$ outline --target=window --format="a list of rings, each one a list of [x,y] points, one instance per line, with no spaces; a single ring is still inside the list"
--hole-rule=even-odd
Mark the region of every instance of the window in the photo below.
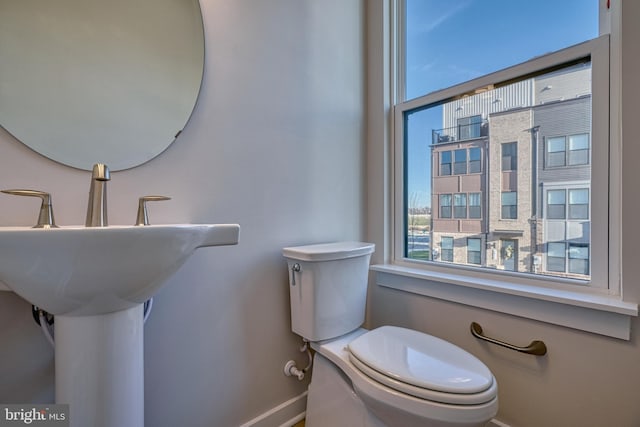
[[[589,275],[589,245],[577,243],[555,242],[551,242],[547,244],[547,270],[555,272],[583,275]]]
[[[442,151],[444,152],[440,152],[440,175],[444,176],[451,175],[452,171],[452,164],[451,151]]]
[[[574,165],[584,165],[589,164],[589,138],[588,134],[580,134],[578,135],[573,135],[569,136],[569,153],[568,164],[573,166]]]
[[[559,189],[547,190],[546,218],[554,220],[560,219],[577,220],[585,220],[589,219],[589,188],[578,188],[574,189]],[[568,201],[567,199],[568,192]]]
[[[566,215],[565,210],[566,201],[565,203],[566,194],[565,190],[549,190],[547,193],[547,219],[565,219]]]
[[[638,305],[621,300],[620,253],[621,230],[618,220],[621,208],[620,143],[620,23],[620,2],[585,0],[508,2],[509,9],[500,2],[445,2],[434,0],[401,0],[376,6],[372,27],[379,42],[370,50],[379,116],[371,130],[380,130],[383,112],[392,112],[391,154],[382,132],[377,131],[373,172],[389,205],[392,224],[374,216],[378,225],[375,232],[380,241],[388,236],[386,226],[393,225],[389,262],[393,264],[373,266],[380,285],[535,319],[566,326],[577,325],[585,330],[629,340],[629,323]],[[460,252],[466,238],[482,236],[482,265],[471,266],[456,252],[454,262],[423,261],[411,259],[406,250],[409,197],[422,190],[426,207],[433,205],[431,240],[439,251],[441,235],[454,235]],[[566,213],[568,217],[569,189],[589,188],[589,220],[546,220],[547,189],[566,188]],[[454,179],[438,179],[439,151],[459,149],[464,143],[482,148],[482,175],[459,175]],[[439,193],[481,192],[483,221],[438,220]],[[567,264],[568,244],[589,244],[589,275],[547,271],[547,243],[564,243]],[[576,166],[568,160],[569,142],[565,141],[565,167],[547,168],[547,140],[554,137],[588,134],[588,164]],[[465,143],[454,142],[459,118],[483,115],[482,137]],[[504,272],[500,267],[500,237],[518,242],[517,272]],[[518,142],[518,172],[505,174],[501,170],[501,151],[497,143]],[[518,219],[501,221],[501,192],[517,192]],[[563,87],[558,82],[575,72],[589,82],[586,92],[571,83]],[[559,111],[563,106],[587,105],[588,112],[574,115]],[[521,122],[515,133],[500,127],[507,115]],[[521,31],[524,22],[545,22],[544,31]],[[510,90],[524,87],[530,101],[509,97]],[[448,129],[440,143],[429,135],[434,129]],[[554,305],[547,301],[557,288],[564,291]],[[466,286],[482,290],[488,301],[483,302]],[[384,173],[391,169],[390,185],[382,187]],[[581,302],[585,293],[596,303],[588,306]],[[621,333],[601,330],[615,323]],[[506,289],[522,294],[516,299]],[[546,123],[538,123],[544,114]],[[486,22],[500,22],[499,27]]]
[[[379,95],[378,111],[393,111],[391,166],[378,161],[372,165],[378,179],[391,167],[391,185],[379,190],[391,193],[393,236],[390,261],[393,265],[374,266],[379,285],[527,317],[553,323],[629,340],[629,324],[638,307],[621,299],[620,254],[620,193],[620,68],[616,61],[620,59],[620,2],[588,0],[509,2],[509,8],[495,2],[444,2],[433,0],[397,0],[396,16],[388,16],[389,4],[377,8],[374,24],[380,49],[373,49],[374,83],[380,92],[391,94],[391,110]],[[462,246],[463,239],[482,236],[483,254],[480,265],[470,266],[458,252],[454,262],[439,263],[441,256],[429,261],[413,260],[406,252],[408,198],[422,190],[426,207],[439,204],[439,193],[480,192],[484,221],[455,222],[437,219],[438,206],[434,206],[431,235],[436,255],[443,235],[455,233],[456,245]],[[457,149],[457,119],[482,114],[481,137],[468,143],[481,148],[482,176],[460,175],[456,179],[438,179],[439,151]],[[546,220],[547,190],[565,188],[565,214],[569,217],[569,189],[589,188],[589,220]],[[589,275],[568,272],[569,244],[588,245]],[[518,174],[502,174],[500,143],[518,142]],[[503,272],[501,268],[501,237],[518,243],[517,272]],[[518,219],[502,222],[502,192],[516,192]],[[549,138],[566,138],[563,145],[554,147],[565,154],[556,167],[548,167]],[[580,142],[570,145],[569,136],[588,134],[587,164],[577,165]],[[568,264],[554,273],[547,270],[548,243],[551,247],[551,263],[562,244],[556,264]],[[379,159],[386,158],[387,141],[380,136],[374,148]],[[545,31],[522,31],[523,22],[545,22]],[[561,108],[583,104],[588,111],[576,115]],[[576,82],[588,82],[586,91],[563,78],[578,75]],[[511,117],[522,125],[513,130],[501,127]],[[483,301],[465,287],[481,289],[488,301]],[[555,289],[563,289],[562,296],[548,302]],[[598,23],[604,34],[611,28],[614,36],[598,35]],[[586,293],[596,304],[582,304]],[[530,98],[510,98],[510,94],[528,94]],[[378,231],[389,225],[380,218]],[[614,323],[616,331],[601,331]],[[500,22],[501,26],[487,26],[487,22]],[[505,289],[523,294],[516,298]],[[516,27],[512,32],[503,25]]]
[[[552,168],[556,167],[589,165],[589,135],[585,133],[583,134],[570,135],[568,136],[552,137],[547,139],[547,148],[546,167]]]
[[[451,218],[452,213],[451,210],[451,194],[442,194],[439,196],[440,204],[440,218]]]
[[[396,110],[401,123],[396,126],[407,146],[417,146],[397,155],[396,159],[406,159],[414,152],[428,155],[423,169],[411,173],[411,165],[400,178],[407,189],[420,185],[420,191],[430,195],[424,199],[438,202],[439,215],[432,221],[429,233],[431,241],[437,242],[442,234],[454,232],[450,219],[472,219],[477,221],[459,223],[455,231],[460,239],[472,238],[482,232],[487,235],[486,246],[495,248],[496,253],[482,258],[481,266],[495,274],[504,269],[499,253],[501,240],[523,235],[516,245],[520,260],[512,271],[565,278],[569,273],[567,265],[561,272],[544,268],[545,244],[564,242],[568,252],[568,242],[590,245],[594,235],[606,235],[606,190],[601,193],[600,210],[603,222],[598,232],[592,224],[594,209],[591,158],[596,152],[591,144],[593,129],[592,111],[597,110],[592,101],[591,90],[594,66],[588,50],[572,62],[561,62],[552,68],[546,60],[544,69],[532,72],[527,66],[522,72],[523,76],[475,88],[463,86],[459,95],[451,96],[456,91],[449,87],[439,100],[436,93],[419,98]],[[481,124],[481,136],[474,142],[436,142],[425,136],[434,131],[453,128],[457,131],[473,122],[468,117],[487,117]],[[591,246],[589,272],[597,271],[593,264],[595,258]],[[599,127],[600,139],[607,141],[608,129]],[[554,90],[565,99],[543,98]],[[415,184],[410,176],[420,174],[422,184]],[[414,121],[421,123],[420,132],[413,133]],[[607,177],[601,176],[598,186],[607,185]],[[408,250],[403,247],[405,257],[420,260],[416,257],[407,256]],[[596,147],[606,157],[605,147]],[[431,165],[439,165],[439,170],[431,171]],[[608,280],[605,268],[601,277]],[[455,176],[455,180],[440,177]],[[404,170],[401,163],[396,170]],[[400,236],[408,236],[406,229]],[[542,260],[535,265],[533,259]],[[421,150],[416,147],[425,144]]]
[[[471,117],[461,118],[457,120],[458,126],[458,132],[459,140],[462,140],[480,137],[481,135],[481,130],[482,118],[479,114]]]
[[[478,87],[463,85],[456,96],[454,88],[413,100],[396,109],[400,122],[396,127],[405,146],[396,158],[410,163],[406,169],[400,163],[396,169],[404,172],[400,179],[408,195],[413,194],[413,186],[426,195],[424,209],[430,208],[430,200],[437,202],[438,215],[430,225],[429,233],[431,241],[437,242],[442,234],[452,232],[450,219],[485,219],[481,222],[459,223],[456,238],[467,238],[484,232],[491,238],[485,243],[499,249],[501,239],[517,234],[529,242],[517,247],[521,261],[514,271],[551,275],[540,263],[534,265],[533,258],[542,259],[546,242],[569,242],[590,244],[594,229],[591,223],[594,204],[591,186],[592,171],[590,158],[596,153],[591,145],[593,122],[591,114],[595,108],[590,94],[593,78],[593,64],[590,51],[586,50],[570,62],[560,62],[552,66],[543,60],[544,68],[539,71],[526,66],[519,76]],[[428,137],[429,133],[453,135],[472,124],[480,126],[481,131],[477,141],[465,143]],[[502,264],[497,254],[483,258],[482,266],[496,274]],[[409,238],[408,217],[398,235]],[[425,157],[422,168],[415,170],[416,156]],[[425,261],[408,255],[408,246],[402,246],[403,255],[408,258]],[[608,130],[600,127],[601,139],[607,141]],[[564,99],[550,98],[553,91]],[[603,198],[600,207],[606,210],[606,202]],[[598,185],[607,185],[606,177]],[[455,175],[455,180],[442,178]],[[591,253],[589,261],[593,264],[594,257]],[[598,233],[607,233],[606,227]],[[604,153],[605,147],[597,147]]]
[[[453,237],[442,237],[441,242],[441,261],[453,262],[454,259],[453,254],[453,249],[454,245],[453,241]]]
[[[502,192],[501,197],[501,219],[517,219],[517,192]]]
[[[481,212],[481,193],[469,193],[469,219],[479,219],[482,217]]]
[[[466,33],[471,29],[433,21],[438,17],[465,15],[478,26],[478,16],[490,16],[493,21],[506,11],[490,2],[469,2],[457,9],[445,2],[430,0],[399,0],[403,15],[397,22],[406,25],[406,34],[398,34],[398,41],[407,48],[398,52],[400,76],[399,101],[394,106],[394,188],[396,204],[393,262],[430,265],[423,270],[435,268],[442,257],[425,260],[410,256],[406,243],[409,235],[408,197],[416,193],[424,193],[424,209],[431,209],[431,202],[437,205],[428,231],[430,242],[438,248],[443,236],[454,236],[461,242],[481,236],[483,249],[478,271],[494,280],[527,281],[533,276],[545,276],[537,282],[547,287],[557,277],[560,284],[579,267],[570,269],[569,244],[588,245],[588,273],[576,285],[608,287],[608,245],[591,246],[592,239],[608,239],[608,153],[610,140],[609,119],[609,36],[597,37],[598,19],[592,20],[591,35],[560,46],[540,48],[539,43],[557,42],[567,35],[567,28],[545,28],[545,38],[530,32],[516,32],[515,36],[531,37],[527,43],[518,44],[517,55],[524,49],[542,49],[527,53],[522,64],[512,65],[513,45],[501,55],[494,44],[505,40],[497,35],[472,48],[458,42],[460,30]],[[588,28],[585,23],[577,24],[576,10],[598,14],[598,1],[588,0],[590,6],[573,7],[561,21],[571,23],[571,32],[575,34]],[[527,16],[539,16],[542,5],[517,1],[512,10]],[[472,59],[464,70],[477,70],[486,64],[492,68],[456,81],[456,65]],[[469,268],[467,257],[460,256],[442,269],[456,275],[456,264]],[[517,258],[503,258],[504,245],[517,254]],[[553,258],[562,244],[564,257]],[[557,19],[557,2],[549,3]],[[548,244],[552,245],[548,270]],[[504,274],[504,270],[528,274]],[[514,23],[515,15],[503,22]]]
[[[456,193],[458,194],[454,194],[454,218],[467,218],[467,211],[466,194]]]
[[[589,189],[569,189],[569,219],[589,219]]]
[[[458,175],[467,173],[467,156],[466,158],[467,150],[465,149],[458,149],[460,150],[455,150],[454,154],[455,158],[454,169],[454,174]]]
[[[467,238],[467,262],[470,264],[474,264],[481,265],[481,239],[477,238]]]
[[[551,242],[547,244],[547,270],[553,272],[565,272],[565,255],[566,247],[565,243],[551,243]]]
[[[555,137],[547,139],[547,154],[546,167],[558,167],[565,166],[565,137]]]
[[[569,272],[572,273],[584,275],[589,275],[589,246],[586,244],[569,244]]]
[[[482,171],[481,164],[481,148],[475,147],[477,148],[469,148],[469,173],[478,173]]]
[[[517,170],[517,142],[512,142],[510,143],[504,143],[501,145],[502,153],[502,171],[512,171]]]

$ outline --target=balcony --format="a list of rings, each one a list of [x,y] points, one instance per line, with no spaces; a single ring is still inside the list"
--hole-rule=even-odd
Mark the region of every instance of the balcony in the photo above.
[[[436,130],[432,130],[432,144],[436,145],[437,144],[463,141],[488,136],[488,121],[485,120],[481,122],[462,125]]]

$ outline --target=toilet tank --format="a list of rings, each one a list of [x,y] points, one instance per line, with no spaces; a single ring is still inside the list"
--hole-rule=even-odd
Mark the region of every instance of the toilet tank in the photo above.
[[[283,253],[288,265],[292,331],[310,341],[320,341],[343,335],[360,327],[364,321],[367,290],[369,261],[375,248],[375,244],[360,242],[340,242],[283,248]]]

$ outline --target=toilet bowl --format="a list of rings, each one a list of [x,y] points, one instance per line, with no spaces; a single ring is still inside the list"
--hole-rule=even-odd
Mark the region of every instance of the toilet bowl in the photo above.
[[[343,425],[348,426],[426,426],[435,427],[484,426],[497,412],[497,385],[493,376],[483,363],[465,351],[447,342],[426,334],[403,328],[384,326],[370,331],[359,329],[336,339],[311,344],[316,353],[312,380],[308,401],[307,426]],[[313,410],[317,406],[322,407],[325,399],[348,400],[349,388],[364,403],[360,411],[372,413],[368,423],[357,424],[359,420],[367,418],[365,414],[357,414],[356,419],[349,419],[340,411],[323,411]],[[374,368],[359,360],[355,354],[363,344],[366,351],[373,350]],[[341,393],[317,379],[317,374],[332,378],[329,383],[343,382],[351,386]],[[411,336],[411,344],[396,346],[402,340],[406,334]],[[419,348],[427,344],[431,350],[426,354]]]
[[[311,427],[335,426],[364,427],[422,426],[427,427],[482,427],[497,414],[497,384],[489,369],[476,357],[449,342],[414,330],[391,326],[383,326],[369,331],[360,327],[364,320],[369,259],[374,248],[372,244],[356,242],[346,242],[286,248],[282,251],[289,265],[292,330],[311,342],[311,347],[316,350],[307,404],[306,426]]]

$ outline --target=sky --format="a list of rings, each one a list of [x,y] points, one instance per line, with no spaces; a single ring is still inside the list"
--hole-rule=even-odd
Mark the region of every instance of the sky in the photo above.
[[[406,0],[406,90],[405,99],[412,99],[528,60],[532,58],[598,37],[598,0]],[[442,128],[442,109],[437,107],[412,114],[408,119],[408,194],[412,207],[430,206],[430,158],[431,130]]]

